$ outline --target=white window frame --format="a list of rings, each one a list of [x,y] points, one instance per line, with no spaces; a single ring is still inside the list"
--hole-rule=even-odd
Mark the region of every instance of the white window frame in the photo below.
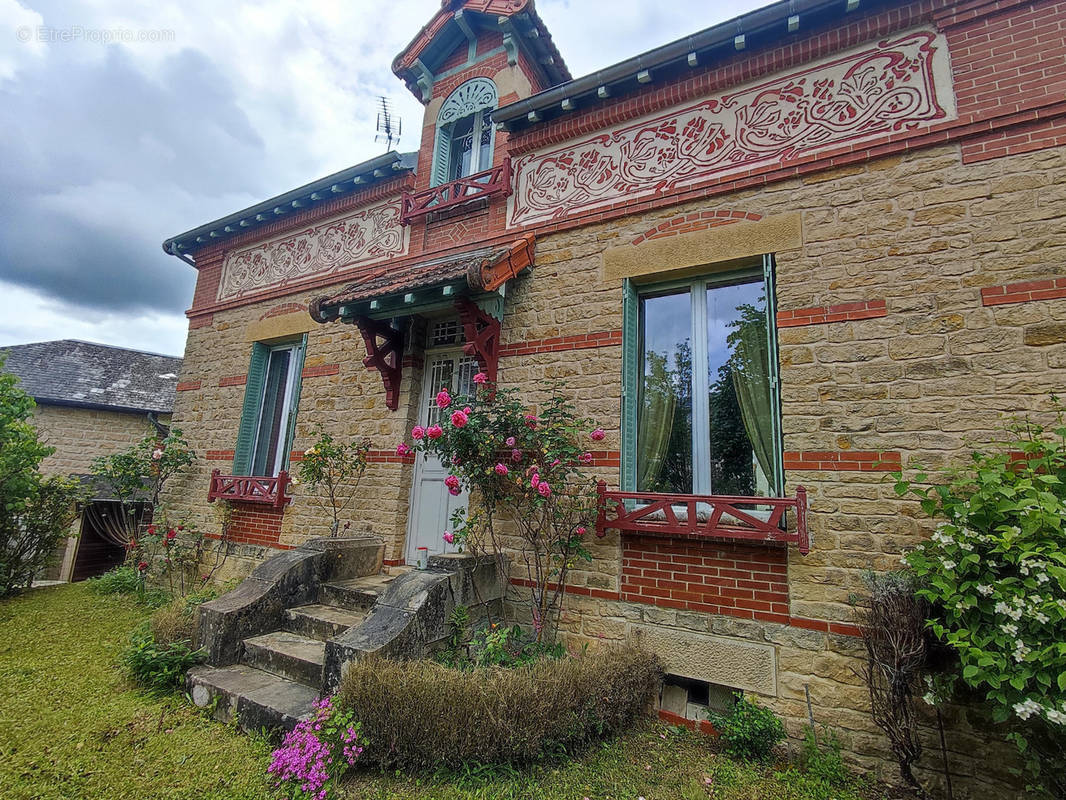
[[[299,353],[302,345],[298,343],[290,343],[269,348],[264,373],[264,384],[259,400],[259,412],[251,456],[251,465],[256,463],[259,450],[265,405],[266,393],[269,387],[266,378],[269,374],[270,362],[275,353],[286,351],[290,352],[284,392],[281,418],[283,426],[278,432],[278,442],[274,462],[271,468],[271,476],[276,477],[286,464],[288,456],[286,452],[288,445],[290,428],[292,424],[292,415],[294,395],[297,381],[297,365]]]

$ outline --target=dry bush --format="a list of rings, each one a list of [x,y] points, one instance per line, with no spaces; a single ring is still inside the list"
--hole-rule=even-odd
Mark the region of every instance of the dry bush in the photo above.
[[[184,598],[176,598],[153,613],[150,619],[149,626],[154,639],[158,644],[167,645],[183,642],[189,644],[191,649],[196,649],[195,640],[197,636],[198,606],[189,607]]]
[[[351,664],[342,682],[338,698],[339,707],[354,709],[368,743],[363,757],[385,768],[418,769],[460,766],[465,763],[525,763],[575,750],[628,726],[649,707],[661,677],[661,668],[655,656],[627,648],[544,661],[516,669],[486,668],[460,672],[429,661],[402,662],[374,659]]]

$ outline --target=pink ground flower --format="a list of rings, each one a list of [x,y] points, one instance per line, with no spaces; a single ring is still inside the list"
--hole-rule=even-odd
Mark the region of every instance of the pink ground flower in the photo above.
[[[451,402],[451,397],[446,389],[442,389],[436,396],[435,402],[440,409],[444,409],[450,406]]]
[[[433,425],[426,429],[426,434],[430,440],[435,440],[440,438],[443,434],[443,428],[439,425]]]
[[[590,433],[590,438],[595,441],[602,441],[605,437],[605,433],[602,428],[597,428]]]
[[[508,475],[509,471],[508,467],[502,463],[497,463],[494,468],[496,473],[499,475],[504,476]]]
[[[402,442],[397,445],[396,450],[396,454],[399,456],[405,456],[411,452],[411,448]]]
[[[421,425],[413,427],[411,434],[413,439],[417,440],[421,440],[425,434],[425,429]]]
[[[461,428],[465,427],[468,421],[468,415],[462,411],[455,411],[451,416],[451,423],[457,428]]]

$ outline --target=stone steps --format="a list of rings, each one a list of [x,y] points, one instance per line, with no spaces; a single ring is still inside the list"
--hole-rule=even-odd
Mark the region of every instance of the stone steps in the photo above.
[[[243,661],[250,666],[279,676],[286,679],[302,683],[314,688],[322,686],[322,671],[324,663],[325,642],[286,631],[278,631],[245,639]]]
[[[322,584],[319,589],[319,603],[330,605],[357,611],[364,610],[368,611],[374,604],[386,586],[396,578],[397,574],[381,574],[345,580],[337,580]]]
[[[194,703],[201,708],[208,707],[217,698],[214,717],[227,723],[235,718],[244,731],[289,731],[301,719],[310,716],[314,702],[320,693],[318,689],[245,664],[223,667],[197,666],[188,672],[187,681]]]
[[[347,609],[338,606],[315,603],[286,609],[284,613],[284,630],[323,642],[361,623],[367,617],[367,611]]]

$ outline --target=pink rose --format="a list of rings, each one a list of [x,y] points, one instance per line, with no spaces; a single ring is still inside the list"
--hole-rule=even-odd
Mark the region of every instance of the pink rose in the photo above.
[[[459,479],[453,475],[449,475],[444,482],[448,489],[450,494],[457,496],[461,491]]]
[[[516,444],[516,440],[514,436],[509,437],[505,440],[505,444],[507,447],[514,448]]]
[[[605,437],[605,432],[601,428],[597,428],[590,433],[590,438],[595,441],[602,441]]]
[[[404,443],[402,442],[397,445],[396,450],[396,454],[399,456],[404,456],[410,453],[411,449]]]
[[[498,475],[505,476],[509,474],[509,470],[507,466],[502,463],[497,463],[495,466],[495,471]]]
[[[537,487],[536,486],[537,490],[541,496],[546,498],[551,495],[551,489],[547,481],[541,481]]]
[[[575,530],[576,535],[583,536],[588,530],[583,526],[578,526]]]
[[[421,440],[425,434],[425,429],[421,425],[413,427],[411,434],[413,439],[417,440]]]
[[[462,411],[455,411],[451,416],[451,423],[457,428],[463,428],[468,423],[468,415]]]
[[[454,455],[451,459],[451,463],[455,466],[456,466],[460,465],[461,461],[461,460],[458,455]]]
[[[440,438],[443,434],[443,428],[439,425],[433,425],[426,429],[426,434],[430,439],[435,440]]]
[[[463,413],[469,416],[472,412],[471,408],[468,406],[463,409]]]
[[[535,428],[538,420],[537,416],[532,414],[526,414],[525,417],[526,425],[531,429]]]
[[[479,372],[478,374],[474,376],[474,382],[479,386],[484,383],[489,383],[489,376],[483,372]]]
[[[517,462],[521,460],[522,456],[521,450],[516,449],[511,450],[511,457],[513,461]]]
[[[144,561],[138,562],[138,570],[142,572],[146,571],[148,568],[148,563]]]
[[[555,459],[550,463],[550,468],[553,468],[557,466],[561,463],[559,459]]]
[[[540,477],[539,473],[534,472],[532,476],[531,481],[531,487],[535,489],[537,488],[540,482]]]
[[[454,543],[454,534],[445,530],[442,537],[446,543],[450,544]]]
[[[451,403],[451,397],[446,389],[442,389],[436,396],[436,405],[441,409],[447,408]]]
[[[580,461],[586,464],[591,464],[593,460],[593,455],[589,452],[585,452],[578,457]]]

